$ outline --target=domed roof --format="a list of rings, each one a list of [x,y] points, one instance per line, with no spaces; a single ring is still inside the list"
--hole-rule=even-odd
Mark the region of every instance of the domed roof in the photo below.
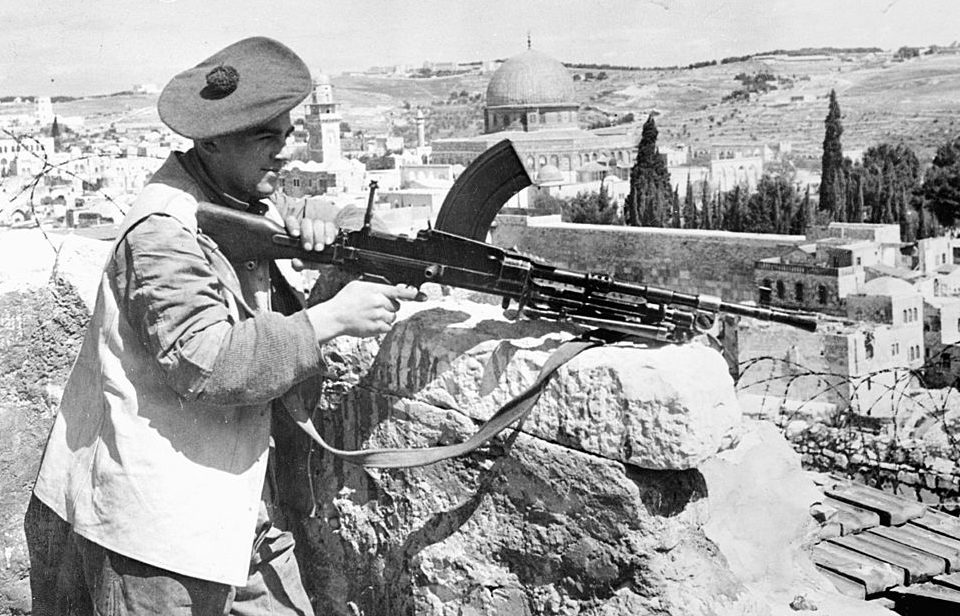
[[[551,164],[546,164],[541,167],[538,173],[537,178],[538,183],[555,182],[563,182],[564,176],[557,167]]]
[[[899,296],[916,294],[917,290],[910,284],[903,280],[888,276],[881,276],[865,283],[863,287],[863,295],[900,297]]]
[[[505,61],[493,75],[487,89],[486,101],[487,107],[564,103],[575,104],[575,96],[572,76],[560,62],[540,52],[530,49]]]

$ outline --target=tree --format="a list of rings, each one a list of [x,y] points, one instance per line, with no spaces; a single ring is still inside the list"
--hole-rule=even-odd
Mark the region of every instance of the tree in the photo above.
[[[722,230],[740,232],[746,230],[746,225],[749,221],[749,215],[746,209],[746,189],[737,183],[732,190],[723,194],[722,201],[724,210],[722,220]]]
[[[636,160],[631,171],[631,185],[627,200],[628,206],[625,218],[626,224],[636,226],[663,226],[669,212],[666,208],[673,203],[673,191],[664,157],[660,155],[656,142],[658,133],[652,113],[644,123],[638,148]]]
[[[586,224],[619,224],[616,205],[610,200],[606,188],[601,184],[600,191],[591,193],[581,192],[567,202],[563,208],[563,221]]]
[[[954,227],[960,216],[960,137],[939,146],[931,167],[925,175],[920,192],[925,207],[935,216],[938,223],[948,227]]]
[[[676,228],[681,228],[682,223],[681,219],[682,217],[679,197],[678,188],[674,190],[672,198],[672,208],[671,227]]]
[[[701,228],[707,230],[714,228],[714,218],[712,215],[712,201],[709,183],[705,178],[702,183],[701,200]]]
[[[58,121],[57,117],[55,115],[51,128],[51,136],[53,140],[54,144],[54,150],[59,152],[61,145],[61,130]]]
[[[861,163],[852,167],[849,173],[851,183],[858,184],[857,200],[862,200],[862,211],[870,212],[870,222],[889,224],[900,224],[904,238],[915,236],[918,217],[915,209],[923,202],[914,194],[919,190],[920,170],[919,159],[910,148],[902,144],[881,143],[866,150]],[[851,213],[858,207],[851,203]]]
[[[842,172],[843,160],[841,137],[843,131],[840,110],[835,91],[831,90],[829,97],[829,104],[828,113],[825,120],[825,134],[823,145],[820,192],[820,209],[830,212],[832,218],[836,217],[838,210],[842,210],[844,206],[843,199],[843,176]]]
[[[791,233],[801,235],[805,235],[810,226],[814,221],[814,214],[809,185],[807,185],[804,196],[791,220]]]
[[[684,228],[698,228],[697,212],[693,192],[693,186],[690,178],[688,174],[682,213]]]

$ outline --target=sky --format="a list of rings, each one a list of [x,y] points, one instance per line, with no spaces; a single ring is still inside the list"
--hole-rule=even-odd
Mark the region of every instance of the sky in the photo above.
[[[3,1],[0,10],[0,95],[83,95],[112,93],[146,83],[162,86],[174,75],[243,37],[262,35],[280,40],[300,54],[314,73],[336,74],[377,65],[405,64],[419,66],[425,61],[475,61],[510,57],[525,50],[528,32],[534,48],[564,62],[603,63],[648,66],[674,65],[772,50],[816,46],[897,48],[903,45],[949,44],[960,39],[960,0],[266,0],[40,0],[36,2]]]

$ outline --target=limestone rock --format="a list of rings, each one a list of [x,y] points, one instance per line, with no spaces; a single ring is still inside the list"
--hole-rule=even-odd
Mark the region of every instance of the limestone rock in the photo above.
[[[314,451],[306,471],[313,481],[317,517],[300,521],[303,573],[322,610],[334,614],[378,614],[661,615],[769,615],[790,613],[797,594],[822,605],[840,605],[802,552],[814,529],[808,507],[820,497],[799,469],[799,462],[773,427],[753,426],[733,448],[716,457],[741,426],[725,363],[710,359],[711,350],[693,345],[681,347],[589,350],[560,371],[519,434],[502,435],[470,456],[414,469],[361,470]],[[365,357],[366,374],[352,382],[316,419],[333,445],[347,448],[423,446],[463,441],[492,411],[532,380],[544,359],[569,334],[548,323],[503,321],[496,306],[429,304],[405,306],[403,320],[384,338],[376,356],[356,341],[340,340],[328,348],[328,357]],[[750,529],[762,522],[763,540],[753,543]],[[683,431],[701,431],[687,448]],[[702,415],[718,413],[713,423]],[[669,451],[657,458],[657,446]],[[650,461],[661,468],[640,467]],[[782,582],[767,579],[786,574]]]
[[[60,247],[55,266],[51,271],[52,275],[68,282],[75,287],[91,314],[94,306],[103,268],[110,254],[112,242],[85,238],[81,236],[70,235],[65,237]]]
[[[818,537],[819,526],[810,514],[810,505],[824,498],[810,474],[802,470],[799,459],[775,425],[765,421],[746,422],[743,438],[735,448],[721,453],[700,467],[709,495],[709,511],[703,529],[706,536],[719,548],[735,577],[773,609],[774,614],[794,614],[791,603],[817,606],[818,613],[859,616],[893,614],[881,607],[840,596],[827,579],[818,574],[809,556],[809,549]]]
[[[693,468],[731,443],[741,418],[732,383],[720,354],[704,345],[656,346],[616,345],[587,350],[561,368],[524,424],[524,431],[570,448],[647,468],[676,470]],[[569,334],[551,323],[506,321],[497,306],[470,304],[469,311],[458,311],[455,304],[429,303],[396,327],[386,339],[369,377],[378,389],[433,406],[458,409],[472,419],[483,421],[535,381],[541,365]]]
[[[5,232],[0,247],[0,294],[44,287],[52,278],[61,277],[76,288],[89,310],[93,307],[102,269],[110,250],[111,242],[92,239],[76,235],[55,233],[44,236],[39,229],[19,229]]]
[[[29,564],[23,527],[23,517],[38,468],[41,454],[67,375],[77,353],[89,314],[85,305],[71,285],[59,280],[54,283],[0,294],[0,496],[0,564],[0,613],[29,613],[30,599],[27,576]]]

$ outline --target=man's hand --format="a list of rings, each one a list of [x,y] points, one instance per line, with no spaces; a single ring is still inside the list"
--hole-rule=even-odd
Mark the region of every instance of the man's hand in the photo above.
[[[337,336],[344,335],[359,337],[368,337],[388,332],[394,322],[402,300],[419,300],[419,294],[416,288],[405,285],[393,286],[364,281],[354,281],[349,283],[332,298],[307,309],[307,313],[316,334],[318,343],[323,343]]]
[[[302,247],[308,251],[321,251],[336,238],[339,228],[335,222],[327,222],[319,219],[303,218],[293,215],[289,215],[284,220],[287,232],[291,236],[300,238]]]

